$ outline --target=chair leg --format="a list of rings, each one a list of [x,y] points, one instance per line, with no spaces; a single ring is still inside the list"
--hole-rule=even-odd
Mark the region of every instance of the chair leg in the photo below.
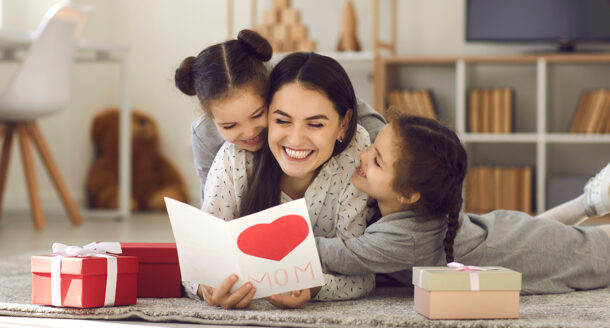
[[[28,125],[28,130],[36,145],[46,167],[48,172],[51,177],[67,211],[71,220],[74,225],[80,225],[83,221],[77,206],[70,194],[53,157],[43,136],[36,122]]]
[[[45,225],[45,219],[42,210],[42,206],[35,174],[35,169],[32,154],[30,142],[27,129],[27,124],[22,123],[18,123],[17,126],[23,161],[28,188],[32,210],[32,214],[35,227],[40,230],[44,229]]]
[[[14,124],[8,123],[3,125],[2,129],[3,135],[3,140],[2,153],[0,163],[0,219],[2,215],[2,207],[4,191],[6,182],[6,178],[10,161],[10,157],[12,144],[12,140],[14,128]]]

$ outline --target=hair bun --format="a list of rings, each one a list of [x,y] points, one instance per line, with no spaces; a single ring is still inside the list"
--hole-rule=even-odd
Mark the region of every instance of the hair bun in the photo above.
[[[250,54],[254,55],[258,59],[264,62],[269,61],[272,56],[272,48],[270,44],[266,39],[256,32],[248,29],[244,29],[239,32],[237,39],[243,44]]]
[[[193,70],[193,65],[196,59],[196,57],[191,56],[184,59],[175,73],[175,84],[178,89],[185,94],[191,96],[195,95],[196,91],[194,87]]]

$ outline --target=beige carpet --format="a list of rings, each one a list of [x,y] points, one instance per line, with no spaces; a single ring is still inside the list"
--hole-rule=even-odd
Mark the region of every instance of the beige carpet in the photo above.
[[[171,321],[210,324],[278,326],[287,327],[353,327],[357,326],[404,327],[610,327],[610,288],[557,295],[525,296],[521,297],[520,320],[480,320],[442,321],[428,320],[413,311],[412,289],[408,288],[380,288],[371,296],[361,300],[323,303],[311,303],[305,309],[295,310],[279,310],[262,300],[254,301],[247,310],[224,310],[208,306],[201,302],[184,298],[180,299],[139,299],[136,305],[131,306],[84,309],[56,308],[55,307],[31,305],[31,275],[29,269],[29,254],[0,259],[0,315],[58,318],[98,319],[107,320],[126,319],[130,318],[151,321]]]

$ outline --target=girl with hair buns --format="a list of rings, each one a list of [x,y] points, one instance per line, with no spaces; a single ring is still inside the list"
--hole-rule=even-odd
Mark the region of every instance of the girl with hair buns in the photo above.
[[[224,42],[207,47],[196,56],[190,56],[184,59],[175,73],[175,86],[188,96],[197,96],[204,113],[191,124],[192,145],[196,170],[200,180],[200,196],[203,204],[203,195],[208,173],[215,156],[224,142],[234,143],[237,148],[253,152],[260,150],[266,138],[267,114],[265,102],[268,85],[269,70],[266,64],[272,56],[272,49],[267,40],[252,30],[245,29],[239,32],[237,39]],[[372,141],[385,122],[383,117],[363,101],[357,98],[358,121],[369,133]]]
[[[569,226],[563,223],[574,223],[584,215],[593,216],[610,212],[610,163],[586,184],[584,195],[535,217],[523,212],[502,210],[480,215],[462,213],[462,187],[467,169],[467,155],[456,134],[436,121],[420,117],[399,116],[381,130],[373,145],[360,154],[361,163],[353,177],[353,185],[377,200],[382,217],[368,226],[364,234],[355,238],[344,240],[337,238],[316,238],[322,264],[325,271],[347,274],[387,273],[393,278],[406,285],[411,285],[411,270],[413,266],[439,266],[454,261],[476,266],[503,266],[522,273],[522,294],[562,293],[577,290],[598,288],[610,285],[610,225],[586,227]]]

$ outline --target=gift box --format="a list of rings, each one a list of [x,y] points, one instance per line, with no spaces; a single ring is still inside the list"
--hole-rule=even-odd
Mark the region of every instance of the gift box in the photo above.
[[[175,243],[121,243],[123,255],[137,256],[139,260],[138,289],[138,297],[149,298],[177,298],[181,297],[181,276],[176,245]]]
[[[414,301],[415,311],[431,319],[488,319],[519,318],[519,293],[521,289],[521,273],[502,267],[484,267],[464,266],[458,263],[452,262],[446,267],[413,267]]]
[[[107,255],[101,255],[97,254],[85,257],[69,256],[63,255],[51,256],[31,256],[32,285],[32,303],[35,304],[83,308],[136,304],[137,298],[138,258],[133,256]]]

